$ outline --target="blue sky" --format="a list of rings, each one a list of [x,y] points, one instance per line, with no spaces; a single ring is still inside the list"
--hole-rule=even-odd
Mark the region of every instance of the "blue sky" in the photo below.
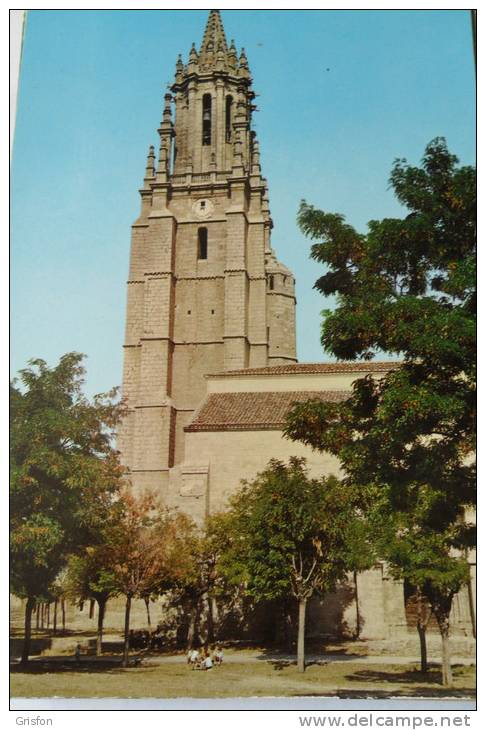
[[[121,382],[125,299],[131,224],[138,214],[140,188],[148,146],[156,143],[166,84],[172,82],[178,52],[186,59],[192,41],[200,42],[208,12],[201,10],[157,11],[81,11],[29,11],[23,51],[11,183],[12,371],[20,369],[30,357],[42,357],[54,365],[61,354],[75,349],[88,355],[88,393],[104,391]],[[416,165],[430,139],[442,135],[463,164],[475,164],[475,86],[469,10],[280,11],[230,10],[221,12],[227,36],[246,48],[260,112],[254,116],[261,146],[263,173],[269,180],[271,210],[275,225],[272,243],[280,259],[294,271],[297,279],[297,313],[298,355],[301,362],[329,359],[319,344],[320,311],[330,304],[311,288],[322,270],[308,258],[309,243],[296,227],[296,211],[302,197],[327,211],[343,213],[351,224],[365,232],[367,220],[404,214],[387,185],[393,159],[403,156]]]

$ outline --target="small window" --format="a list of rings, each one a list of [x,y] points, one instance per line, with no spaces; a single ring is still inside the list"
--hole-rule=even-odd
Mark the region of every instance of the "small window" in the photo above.
[[[211,145],[211,112],[212,100],[210,94],[204,94],[203,98],[202,123],[202,145]]]
[[[207,228],[198,228],[198,260],[204,260],[208,258],[208,233]]]
[[[225,136],[226,142],[230,142],[232,135],[232,112],[233,98],[230,94],[226,98],[225,123]]]
[[[274,290],[274,276],[272,275],[270,275],[268,280],[269,284],[269,288],[270,290]]]

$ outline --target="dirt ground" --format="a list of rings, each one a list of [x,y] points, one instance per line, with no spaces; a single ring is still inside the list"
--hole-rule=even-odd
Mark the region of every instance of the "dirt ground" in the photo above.
[[[454,689],[445,689],[440,686],[440,671],[436,666],[424,675],[411,666],[388,664],[364,664],[351,661],[308,666],[304,674],[297,673],[297,666],[280,661],[228,662],[209,671],[193,671],[187,666],[184,656],[179,656],[180,661],[151,664],[148,659],[146,666],[124,668],[106,659],[102,663],[87,659],[79,667],[75,666],[72,659],[33,661],[27,671],[14,667],[11,676],[11,696],[16,697],[137,697],[165,698],[188,697],[199,698],[329,696],[352,697],[386,697],[395,696],[418,697],[453,697],[469,698],[474,696],[475,676],[474,667],[454,666]]]
[[[142,666],[121,667],[121,635],[118,625],[118,605],[113,606],[111,618],[117,620],[107,621],[102,658],[94,657],[96,614],[89,618],[87,605],[81,612],[70,605],[66,631],[53,635],[52,629],[34,630],[31,649],[31,660],[26,670],[17,663],[23,641],[21,605],[15,605],[12,612],[11,651],[11,697],[141,698],[171,698],[186,697],[199,698],[333,696],[353,698],[370,697],[446,697],[473,698],[475,690],[474,657],[469,646],[463,642],[453,645],[454,686],[452,690],[440,686],[440,666],[434,663],[440,658],[440,648],[435,637],[430,637],[430,671],[423,675],[418,670],[418,643],[414,635],[405,642],[307,642],[307,668],[304,674],[298,674],[294,656],[282,654],[260,647],[226,646],[224,664],[207,672],[189,670],[183,652],[174,652],[169,646],[163,647],[160,653],[145,657]],[[81,643],[83,656],[78,666],[72,653],[77,643]],[[145,626],[141,610],[133,628]]]

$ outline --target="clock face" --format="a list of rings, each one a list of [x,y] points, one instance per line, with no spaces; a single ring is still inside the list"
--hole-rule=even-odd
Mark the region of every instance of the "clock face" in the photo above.
[[[199,199],[193,204],[192,208],[196,216],[201,219],[206,219],[211,215],[214,210],[214,205],[210,200],[206,199]]]

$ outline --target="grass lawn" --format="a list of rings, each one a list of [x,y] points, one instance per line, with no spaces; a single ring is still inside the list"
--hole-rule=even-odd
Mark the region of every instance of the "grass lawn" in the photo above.
[[[44,662],[40,666],[33,662],[27,671],[14,667],[11,676],[11,696],[16,697],[55,697],[97,698],[104,697],[137,698],[175,698],[179,697],[216,698],[277,696],[281,697],[335,695],[349,697],[371,696],[378,697],[394,696],[415,697],[474,697],[475,667],[454,666],[454,689],[443,689],[440,684],[440,670],[434,667],[424,676],[413,665],[369,664],[356,663],[352,661],[309,666],[304,674],[299,674],[295,665],[285,665],[279,662],[259,661],[227,664],[207,672],[191,671],[185,663],[185,658],[181,656],[180,662],[126,668],[103,665],[88,661],[79,667],[65,663]]]

